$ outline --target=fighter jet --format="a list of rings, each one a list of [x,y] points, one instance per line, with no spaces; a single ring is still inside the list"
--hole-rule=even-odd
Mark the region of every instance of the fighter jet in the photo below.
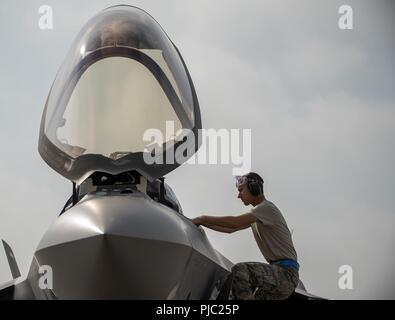
[[[7,299],[216,299],[230,273],[233,264],[213,248],[201,227],[196,227],[183,213],[180,203],[171,188],[164,180],[165,175],[178,167],[197,151],[200,145],[201,117],[197,98],[191,77],[180,53],[161,27],[149,14],[139,8],[124,5],[107,8],[89,20],[76,37],[51,87],[42,116],[38,149],[43,160],[54,170],[72,182],[72,195],[59,215],[44,235],[36,249],[26,280],[14,284],[21,276],[11,248],[2,241],[14,280],[1,286],[0,298]],[[145,133],[151,129],[165,132],[168,121],[172,123],[177,134],[152,143],[143,139]],[[189,151],[182,161],[148,163],[146,158],[165,159],[174,156],[179,148]],[[42,281],[44,275],[52,279]]]

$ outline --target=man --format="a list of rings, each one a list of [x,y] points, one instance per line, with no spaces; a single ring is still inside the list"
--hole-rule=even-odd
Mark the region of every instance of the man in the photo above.
[[[251,227],[257,244],[263,255],[269,264],[257,262],[246,262],[236,264],[232,269],[232,273],[228,281],[231,287],[230,299],[241,300],[261,299],[276,300],[288,298],[296,288],[299,280],[297,256],[288,227],[282,214],[276,206],[265,198],[263,190],[263,179],[256,173],[251,172],[243,176],[236,177],[236,185],[239,191],[238,196],[246,206],[250,205],[254,206],[250,212],[237,216],[200,216],[192,220],[197,226],[201,225],[220,232],[230,233]]]

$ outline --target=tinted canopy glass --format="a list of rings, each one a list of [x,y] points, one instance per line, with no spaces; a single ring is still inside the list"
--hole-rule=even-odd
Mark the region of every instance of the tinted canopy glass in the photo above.
[[[163,139],[158,143],[163,145],[163,152],[173,152],[165,146],[178,143],[190,143],[192,139],[182,142],[177,142],[177,135],[169,136],[165,134],[167,122],[171,121],[175,132],[181,129],[190,129],[196,138],[197,132],[201,127],[199,106],[189,73],[177,49],[156,21],[145,12],[138,8],[127,6],[114,6],[103,11],[88,22],[78,35],[56,77],[48,97],[42,120],[39,145],[40,154],[49,165],[65,177],[77,182],[94,171],[104,171],[115,175],[123,171],[136,170],[150,178],[161,177],[180,164],[146,164],[143,158],[144,150],[150,142],[143,139],[146,129],[156,129],[163,133]],[[199,141],[195,139],[193,142],[197,151]]]

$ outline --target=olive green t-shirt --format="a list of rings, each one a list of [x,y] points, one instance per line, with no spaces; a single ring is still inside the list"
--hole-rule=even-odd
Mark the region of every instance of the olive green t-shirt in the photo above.
[[[276,260],[283,259],[292,259],[297,261],[297,254],[293,244],[291,233],[281,212],[272,202],[265,200],[253,208],[250,212],[258,219],[251,226],[255,238],[259,248],[265,258],[269,263]]]

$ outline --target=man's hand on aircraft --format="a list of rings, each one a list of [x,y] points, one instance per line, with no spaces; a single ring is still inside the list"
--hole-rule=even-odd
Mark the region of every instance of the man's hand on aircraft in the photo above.
[[[199,216],[191,220],[196,226],[198,226],[202,225],[204,220],[204,216]]]

